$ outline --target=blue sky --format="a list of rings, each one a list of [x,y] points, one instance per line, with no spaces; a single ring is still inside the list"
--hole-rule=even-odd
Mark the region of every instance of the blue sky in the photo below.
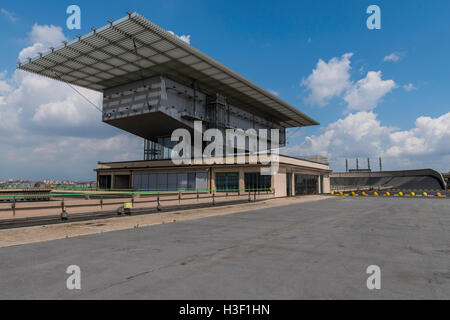
[[[15,129],[0,128],[0,146],[4,151],[0,158],[0,178],[67,178],[79,180],[92,179],[97,160],[117,159],[121,144],[135,147],[122,154],[125,159],[141,159],[140,142],[120,131],[102,124],[89,107],[69,96],[39,97],[39,83],[32,82],[33,91],[26,86],[32,81],[14,71],[21,51],[39,42],[67,39],[89,32],[91,27],[99,27],[124,16],[126,11],[136,11],[162,27],[179,35],[189,35],[192,45],[265,88],[276,92],[280,97],[320,122],[321,127],[305,128],[295,132],[289,142],[287,152],[297,156],[320,153],[329,156],[333,170],[343,170],[344,158],[384,156],[386,169],[431,167],[443,171],[450,171],[450,124],[449,73],[450,42],[446,40],[450,33],[450,1],[373,1],[353,0],[331,1],[117,1],[54,1],[28,2],[27,6],[15,1],[4,0],[0,5],[0,35],[3,43],[0,52],[0,122],[14,124]],[[71,4],[80,5],[82,13],[82,29],[73,31],[66,29],[66,8]],[[369,30],[366,26],[366,7],[376,3],[381,9],[382,30]],[[42,106],[56,110],[54,119],[45,119],[38,113]],[[13,160],[17,157],[38,159],[36,165]],[[63,114],[68,100],[79,108]],[[97,150],[95,146],[103,143],[111,147]],[[47,83],[43,86],[48,89],[54,85]],[[76,154],[83,152],[85,157]]]

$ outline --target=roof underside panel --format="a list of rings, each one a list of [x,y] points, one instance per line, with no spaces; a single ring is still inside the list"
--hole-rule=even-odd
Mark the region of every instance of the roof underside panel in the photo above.
[[[220,93],[236,104],[243,105],[257,113],[268,116],[288,127],[318,125],[317,122],[277,97],[253,83],[166,31],[151,22],[137,13],[133,13],[128,16],[70,42],[45,54],[18,65],[20,69],[83,87],[98,91],[157,75],[166,75],[194,82],[203,90],[210,94]]]

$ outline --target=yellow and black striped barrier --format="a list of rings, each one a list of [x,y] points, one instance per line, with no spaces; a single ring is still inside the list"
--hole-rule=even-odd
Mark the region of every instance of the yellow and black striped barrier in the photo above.
[[[409,192],[403,191],[394,192],[394,190],[390,191],[350,191],[346,192],[348,193],[333,191],[332,190],[331,195],[335,196],[346,197],[389,197],[412,198],[447,198],[448,196],[442,192],[433,192],[434,194],[427,192],[423,192],[417,193],[413,191]]]

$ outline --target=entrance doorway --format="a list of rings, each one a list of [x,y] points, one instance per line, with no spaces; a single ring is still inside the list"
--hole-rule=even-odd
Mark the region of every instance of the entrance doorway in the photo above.
[[[313,175],[297,174],[295,176],[295,194],[298,195],[310,195],[317,194],[318,192],[318,176]]]
[[[118,189],[127,190],[131,188],[130,185],[130,175],[118,175],[114,176],[114,189]]]
[[[292,174],[290,173],[286,173],[286,183],[287,197],[291,197],[292,195]]]
[[[99,188],[102,189],[111,189],[111,175],[100,175],[99,178]]]

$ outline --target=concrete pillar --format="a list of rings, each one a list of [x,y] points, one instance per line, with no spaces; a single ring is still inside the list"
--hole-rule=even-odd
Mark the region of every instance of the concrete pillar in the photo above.
[[[244,192],[245,190],[245,179],[244,168],[240,168],[239,171],[239,188],[240,192]]]
[[[210,193],[211,191],[212,190],[216,190],[215,177],[215,172],[214,168],[211,168],[209,171],[210,187]]]
[[[130,189],[134,189],[134,174],[132,170],[130,173]]]
[[[279,172],[278,172],[274,175],[272,175],[272,188],[274,189],[275,193],[275,197],[286,197],[287,195],[287,174],[285,169],[280,168]]]
[[[317,191],[318,194],[321,194],[321,177],[323,176],[319,175],[318,176]]]
[[[327,194],[331,192],[330,180],[330,177],[327,175],[328,176],[324,176],[323,181],[323,191],[326,195]]]
[[[292,196],[293,196],[297,195],[295,193],[295,174],[293,171],[291,174],[291,188]]]

